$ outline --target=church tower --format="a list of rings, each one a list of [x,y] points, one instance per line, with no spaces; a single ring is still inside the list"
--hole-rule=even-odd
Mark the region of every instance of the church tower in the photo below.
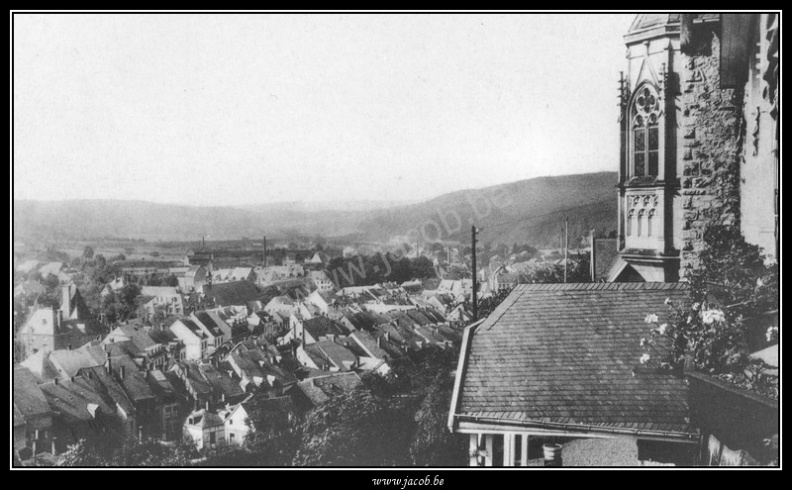
[[[618,191],[619,199],[619,260],[611,271],[609,280],[621,282],[634,281],[652,281],[671,282],[679,280],[681,239],[680,160],[683,147],[683,133],[678,130],[680,67],[682,60],[680,52],[680,14],[638,14],[625,37],[627,48],[627,67],[620,80],[620,118],[621,146]]]

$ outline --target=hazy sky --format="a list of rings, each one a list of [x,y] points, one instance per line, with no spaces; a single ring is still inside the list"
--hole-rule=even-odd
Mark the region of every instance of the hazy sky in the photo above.
[[[169,203],[221,205],[283,201],[411,200],[429,198],[448,192],[542,176],[618,169],[617,82],[626,54],[623,38],[633,15],[49,15],[17,14],[14,18],[14,199],[137,199]]]

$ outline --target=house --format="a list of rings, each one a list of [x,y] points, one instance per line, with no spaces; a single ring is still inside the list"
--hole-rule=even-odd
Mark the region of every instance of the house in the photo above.
[[[324,340],[331,340],[337,336],[342,335],[347,335],[348,333],[342,326],[326,317],[318,317],[310,319],[303,319],[292,315],[290,329],[289,333],[283,337],[283,343],[292,339],[299,341],[302,345],[309,345]]]
[[[183,292],[197,291],[201,291],[203,287],[209,281],[209,271],[202,265],[192,265],[184,272],[175,274],[177,278],[180,290]]]
[[[206,409],[200,409],[189,414],[183,426],[185,437],[189,437],[196,445],[199,450],[206,448],[214,448],[225,444],[224,423],[223,419],[218,415]]]
[[[307,275],[308,279],[312,281],[317,290],[322,291],[335,291],[335,285],[331,279],[327,276],[326,272],[322,270],[316,271],[309,271]]]
[[[191,319],[183,318],[173,323],[169,329],[184,346],[182,359],[187,360],[200,360],[208,355],[209,342],[210,340],[204,329]]]
[[[34,311],[17,334],[19,340],[24,347],[27,355],[31,355],[39,351],[49,351],[62,349],[77,348],[93,340],[99,332],[98,326],[74,283],[61,286],[62,295],[61,306],[57,310],[42,308]]]
[[[668,316],[665,300],[680,301],[686,296],[686,283],[596,283],[592,284],[520,284],[487,318],[465,328],[448,421],[450,431],[470,436],[470,466],[525,466],[536,443],[544,441],[561,442],[574,438],[610,438],[626,450],[637,451],[636,465],[652,456],[661,446],[674,463],[689,464],[700,440],[698,432],[691,426],[687,386],[684,380],[669,373],[641,364],[642,349],[640,339],[648,333],[644,320],[647,314],[657,314],[662,322]]]
[[[279,313],[290,315],[297,312],[299,310],[299,306],[297,303],[287,296],[283,295],[284,296],[277,296],[271,299],[264,307],[264,311],[272,315]]]
[[[676,281],[697,265],[704,244],[704,231],[713,224],[738,227],[747,241],[778,257],[779,193],[778,165],[779,119],[778,102],[779,14],[676,14],[638,13],[624,38],[627,48],[626,69],[620,83],[620,127],[621,147],[618,188],[618,259],[609,273],[608,281]]]
[[[287,396],[269,398],[251,394],[242,402],[218,413],[224,421],[224,430],[227,444],[243,445],[250,432],[255,432],[260,437],[270,438],[286,430],[296,415],[296,408],[291,398]]]
[[[40,387],[53,413],[53,424],[52,437],[57,452],[65,451],[69,446],[81,440],[89,441],[98,451],[105,451],[132,437],[135,431],[134,417],[125,417],[124,411],[106,391],[103,397],[85,377],[78,376],[67,380],[54,379],[50,382],[41,384]],[[114,392],[121,389],[115,383]]]
[[[128,354],[143,360],[147,369],[163,369],[168,359],[169,350],[167,341],[163,342],[156,334],[153,338],[151,332],[160,332],[160,329],[147,329],[138,325],[126,324],[128,325],[121,325],[112,331],[102,340],[101,345],[105,346],[108,344],[121,344],[126,342],[130,342],[134,349],[128,349]]]
[[[335,396],[351,392],[364,386],[358,375],[353,372],[343,372],[309,378],[294,385],[287,392],[292,398],[297,409],[301,411],[307,411],[319,406],[328,401]]]
[[[185,314],[184,298],[175,287],[165,287],[143,286],[140,292],[140,296],[153,298],[142,305],[149,315],[154,316],[157,310],[161,310],[166,315],[171,315],[180,316]]]
[[[179,361],[170,368],[169,372],[174,373],[185,389],[197,407],[211,407],[228,403],[237,403],[246,397],[246,392],[242,389],[237,381],[231,377],[233,372],[230,368],[226,371],[221,371],[211,363],[191,361]],[[176,380],[171,380],[172,384]]]
[[[281,387],[291,384],[297,381],[296,377],[289,371],[279,365],[283,358],[278,351],[271,346],[266,351],[252,341],[245,341],[236,345],[223,359],[233,370],[235,375],[240,379],[239,385],[243,390],[247,390],[248,386],[263,387],[269,389]]]
[[[53,419],[53,412],[35,376],[26,368],[20,365],[14,365],[13,374],[14,450],[19,452],[21,459],[28,459],[30,454],[47,450],[51,442]]]
[[[119,292],[126,284],[126,283],[123,277],[117,277],[106,284],[101,293],[100,294],[103,298],[113,293]]]
[[[163,371],[157,369],[147,371],[147,375],[146,379],[156,399],[157,414],[154,423],[153,432],[159,435],[159,438],[164,441],[173,441],[181,439],[183,422],[182,407],[187,405],[188,400],[168,378]]]
[[[245,306],[249,302],[259,300],[260,294],[253,282],[243,280],[241,281],[235,281],[218,284],[203,285],[203,293],[208,301],[219,307],[234,306]]]

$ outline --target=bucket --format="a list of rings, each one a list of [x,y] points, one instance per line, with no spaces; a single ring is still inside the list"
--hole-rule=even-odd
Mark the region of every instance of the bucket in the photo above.
[[[561,466],[561,457],[562,445],[554,443],[543,444],[544,462],[544,466]]]

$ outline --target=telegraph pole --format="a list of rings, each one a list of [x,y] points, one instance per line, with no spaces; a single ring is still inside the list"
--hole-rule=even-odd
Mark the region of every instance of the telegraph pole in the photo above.
[[[565,217],[565,222],[564,255],[564,283],[568,282],[567,281],[567,270],[568,264],[567,266],[568,258],[568,217]]]
[[[478,320],[477,286],[477,270],[476,247],[476,240],[477,230],[475,226],[471,226],[471,231],[472,257],[473,280],[472,306],[473,312],[473,318],[474,322]]]

